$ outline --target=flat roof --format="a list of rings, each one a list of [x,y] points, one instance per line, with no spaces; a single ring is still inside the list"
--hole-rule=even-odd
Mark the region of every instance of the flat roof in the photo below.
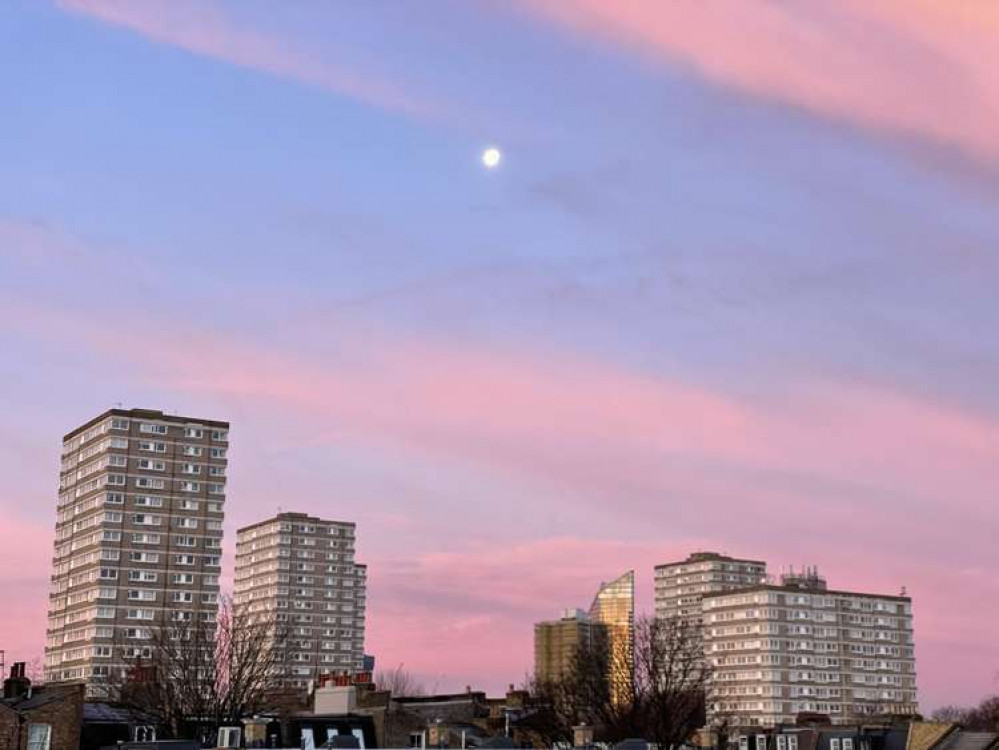
[[[774,591],[784,593],[794,593],[824,595],[838,595],[891,600],[911,603],[911,596],[900,596],[828,589],[810,589],[793,586],[785,586],[770,584],[758,584],[727,591],[704,593],[702,599],[750,593],[758,591]]]
[[[68,433],[64,435],[63,440],[67,440],[112,416],[119,416],[134,419],[144,419],[169,422],[183,425],[190,424],[197,424],[228,429],[231,425],[226,421],[215,420],[167,414],[159,410],[111,408]]]
[[[265,519],[237,529],[237,535],[258,527],[270,524],[276,521],[308,521],[323,524],[331,524],[343,526],[351,526],[356,527],[356,522],[350,521],[342,521],[330,519],[324,519],[304,513],[296,512],[281,512],[273,516],[269,517]]]
[[[669,563],[656,564],[655,569],[665,568],[697,563],[714,561],[746,563],[758,565],[766,566],[766,562],[762,560],[758,560],[733,557],[719,553],[708,551],[690,553],[685,560]]]

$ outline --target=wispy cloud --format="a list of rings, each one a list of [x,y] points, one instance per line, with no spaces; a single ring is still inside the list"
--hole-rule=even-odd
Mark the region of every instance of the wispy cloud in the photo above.
[[[364,556],[372,572],[372,644],[389,665],[401,662],[452,687],[490,673],[493,680],[518,680],[530,663],[530,622],[564,606],[583,605],[598,580],[634,566],[646,575],[652,564],[703,545],[789,562],[820,562],[840,586],[884,591],[907,582],[917,596],[922,658],[935,695],[959,695],[986,680],[980,670],[955,686],[941,654],[951,647],[955,607],[970,620],[993,615],[980,599],[995,520],[994,508],[981,502],[995,484],[999,453],[999,426],[994,421],[897,390],[848,382],[788,382],[779,397],[753,398],[553,351],[544,354],[399,336],[352,321],[341,321],[325,331],[326,351],[296,349],[278,337],[262,342],[138,316],[130,321],[64,314],[12,299],[0,304],[0,314],[13,321],[17,310],[36,338],[83,347],[100,367],[128,371],[129,380],[176,403],[223,408],[246,432],[232,470],[242,518],[273,510],[274,499],[255,486],[268,470],[259,446],[272,446],[284,424],[304,439],[327,477],[330,463],[354,452],[382,462],[387,454],[400,459],[386,474],[405,472],[421,460],[433,475],[423,493],[407,493],[401,505],[420,519],[447,519],[447,534],[438,538],[436,524],[411,528],[369,520],[366,538],[381,537],[381,550]],[[470,466],[481,479],[457,505],[446,500]],[[363,490],[371,498],[395,496],[398,488],[379,474]],[[629,529],[629,542],[610,542],[609,524]],[[513,644],[501,660],[486,645],[497,638]],[[963,637],[989,650],[984,632],[962,629]],[[325,449],[312,436],[328,433],[332,424],[337,430]],[[523,493],[503,497],[505,482],[518,482]],[[935,549],[933,563],[923,563],[925,549]],[[948,599],[956,587],[963,593],[957,605]],[[559,533],[544,532],[546,514]],[[962,546],[940,543],[961,536]]]
[[[58,0],[58,6],[66,10],[91,17],[108,24],[128,29],[156,42],[177,47],[195,54],[302,83],[379,108],[421,118],[436,118],[443,114],[443,105],[415,95],[396,83],[376,74],[354,70],[331,63],[319,55],[304,51],[290,41],[264,31],[243,26],[210,0],[149,0],[145,2],[131,2],[127,0]]]
[[[838,3],[787,3],[740,0],[723,4],[645,0],[581,0],[569,3],[558,0],[523,0],[522,6],[534,15],[583,35],[617,44],[657,62],[689,67],[708,80],[759,97],[885,133],[925,139],[993,162],[999,160],[999,108],[999,5],[989,2],[943,3],[932,0],[848,0]]]

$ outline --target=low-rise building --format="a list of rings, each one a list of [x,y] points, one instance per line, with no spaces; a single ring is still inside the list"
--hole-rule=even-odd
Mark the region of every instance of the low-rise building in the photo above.
[[[0,750],[78,750],[80,743],[85,688],[84,684],[54,685],[35,688],[26,676],[24,662],[18,662],[13,665],[10,677],[3,682],[3,697],[0,701]]]

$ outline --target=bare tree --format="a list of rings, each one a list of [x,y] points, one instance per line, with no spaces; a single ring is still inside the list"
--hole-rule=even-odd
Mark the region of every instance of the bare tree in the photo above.
[[[610,639],[600,633],[578,649],[561,680],[545,683],[536,681],[531,685],[537,708],[532,728],[550,742],[571,741],[573,725],[584,724],[592,726],[598,739],[611,742],[638,736],[666,747],[679,745],[704,723],[705,694],[710,672],[704,659],[699,628],[680,619],[641,618],[635,622],[633,647],[629,649],[616,648]],[[630,676],[629,684],[622,689],[622,675]]]
[[[234,608],[230,599],[223,599],[214,618],[205,617],[203,612],[194,612],[186,619],[172,619],[149,629],[138,656],[126,651],[123,655],[130,666],[123,671],[109,676],[109,697],[142,714],[177,738],[195,738],[201,727],[213,731],[219,727],[238,723],[242,718],[282,706],[288,627],[274,615],[263,616]]]
[[[389,690],[393,697],[414,697],[426,695],[426,688],[409,672],[404,669],[403,664],[399,664],[393,670],[385,671],[379,671],[374,677],[375,684],[379,690]]]
[[[959,724],[970,731],[999,732],[999,694],[984,698],[977,706],[969,707],[947,706],[937,710],[933,715],[933,720]]]

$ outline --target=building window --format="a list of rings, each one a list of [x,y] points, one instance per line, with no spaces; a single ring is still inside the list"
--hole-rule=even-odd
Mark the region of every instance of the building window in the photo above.
[[[240,747],[241,729],[236,727],[222,727],[218,729],[217,748],[236,748]]]
[[[155,726],[147,725],[138,725],[134,727],[134,742],[156,742],[156,730]]]
[[[27,750],[49,750],[50,746],[51,732],[51,724],[30,723],[28,729],[28,737]]]

